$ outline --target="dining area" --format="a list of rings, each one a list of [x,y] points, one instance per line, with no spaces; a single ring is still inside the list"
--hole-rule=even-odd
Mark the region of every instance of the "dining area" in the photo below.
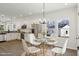
[[[56,44],[61,43],[64,41],[59,42],[59,40],[64,40],[61,38],[53,36],[49,37],[47,36],[39,38],[38,37],[37,39],[33,33],[29,33],[29,35],[28,33],[26,37],[28,38],[22,39],[23,50],[25,51],[20,55],[23,56],[63,56],[65,54],[68,41],[68,38],[65,39],[63,44],[62,47],[56,45]]]
[[[8,55],[11,56],[77,56],[78,51],[79,49],[78,50],[78,46],[77,42],[78,44],[77,36],[79,36],[78,33],[79,31],[77,31],[77,21],[79,22],[76,16],[77,16],[77,13],[79,8],[77,7],[78,5],[77,3],[73,4],[75,3],[68,3],[66,6],[65,3],[54,3],[56,4],[52,3],[25,3],[21,4],[23,3],[16,4],[18,3],[11,4],[7,4],[3,3],[5,4],[0,4],[0,13],[1,11],[0,18],[0,56],[5,56],[3,55],[8,56]]]

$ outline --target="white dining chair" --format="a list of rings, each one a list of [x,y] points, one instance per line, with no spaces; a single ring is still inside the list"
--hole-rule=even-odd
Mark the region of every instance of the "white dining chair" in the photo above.
[[[22,41],[24,51],[21,56],[25,56],[27,52],[27,55],[33,54],[31,55],[37,55],[39,51],[40,53],[41,49],[38,48],[33,46],[29,47],[28,47],[26,42],[23,38]]]
[[[33,33],[31,33],[27,35],[27,38],[25,40],[27,41],[33,45],[37,46],[41,44],[41,42],[38,42],[37,40],[40,40],[40,39],[37,39]],[[37,41],[37,42],[36,41]]]
[[[65,51],[66,53],[67,42],[68,44],[68,40],[67,38],[62,48],[58,47],[56,47],[52,49],[51,50],[53,54],[54,52],[56,56],[56,54],[64,55]]]

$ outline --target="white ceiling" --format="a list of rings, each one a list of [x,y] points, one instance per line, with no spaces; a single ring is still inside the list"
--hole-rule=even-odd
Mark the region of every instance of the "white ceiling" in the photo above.
[[[12,16],[24,16],[33,15],[39,13],[43,14],[42,13],[43,7],[43,3],[0,3],[0,14],[2,14]],[[48,12],[58,10],[65,8],[73,7],[77,5],[74,3],[69,4],[59,3],[45,3],[45,11]]]
[[[42,4],[37,4],[31,3],[33,4],[29,3],[15,3],[17,4],[13,3],[8,3],[10,4],[0,4],[0,12],[1,14],[10,15],[15,15],[13,16],[19,15],[17,16],[21,15],[19,16],[25,15],[29,15],[37,13],[40,13],[43,7]]]
[[[45,4],[45,11],[47,12],[54,11],[66,8],[74,7],[78,4],[74,3],[68,3],[70,4],[64,3],[49,3]]]

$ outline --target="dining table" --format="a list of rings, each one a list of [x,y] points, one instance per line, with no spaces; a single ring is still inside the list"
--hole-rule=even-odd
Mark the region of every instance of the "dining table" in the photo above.
[[[42,37],[44,38],[39,38],[34,41],[37,42],[41,42],[43,54],[43,57],[45,55],[45,51],[47,51],[49,49],[54,47],[54,46],[57,42],[54,37],[54,39],[53,39],[49,37]]]

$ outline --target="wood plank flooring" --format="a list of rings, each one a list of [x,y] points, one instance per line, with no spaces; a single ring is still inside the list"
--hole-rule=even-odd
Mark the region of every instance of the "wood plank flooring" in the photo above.
[[[1,42],[0,43],[0,56],[21,56],[21,55],[23,52],[23,48],[21,40],[12,40],[14,41]],[[55,56],[51,53],[50,49],[46,50],[43,51],[43,48],[45,48],[41,45],[36,47],[41,48],[41,50],[42,52],[37,55],[40,56],[44,56],[42,55],[49,56]],[[67,49],[66,54],[65,52],[64,56],[77,56],[77,51],[73,50]],[[45,46],[46,49],[48,47],[49,49],[49,46]],[[32,46],[29,44],[28,42],[28,46]],[[44,51],[44,55],[43,53]],[[27,57],[27,54],[26,55]]]

